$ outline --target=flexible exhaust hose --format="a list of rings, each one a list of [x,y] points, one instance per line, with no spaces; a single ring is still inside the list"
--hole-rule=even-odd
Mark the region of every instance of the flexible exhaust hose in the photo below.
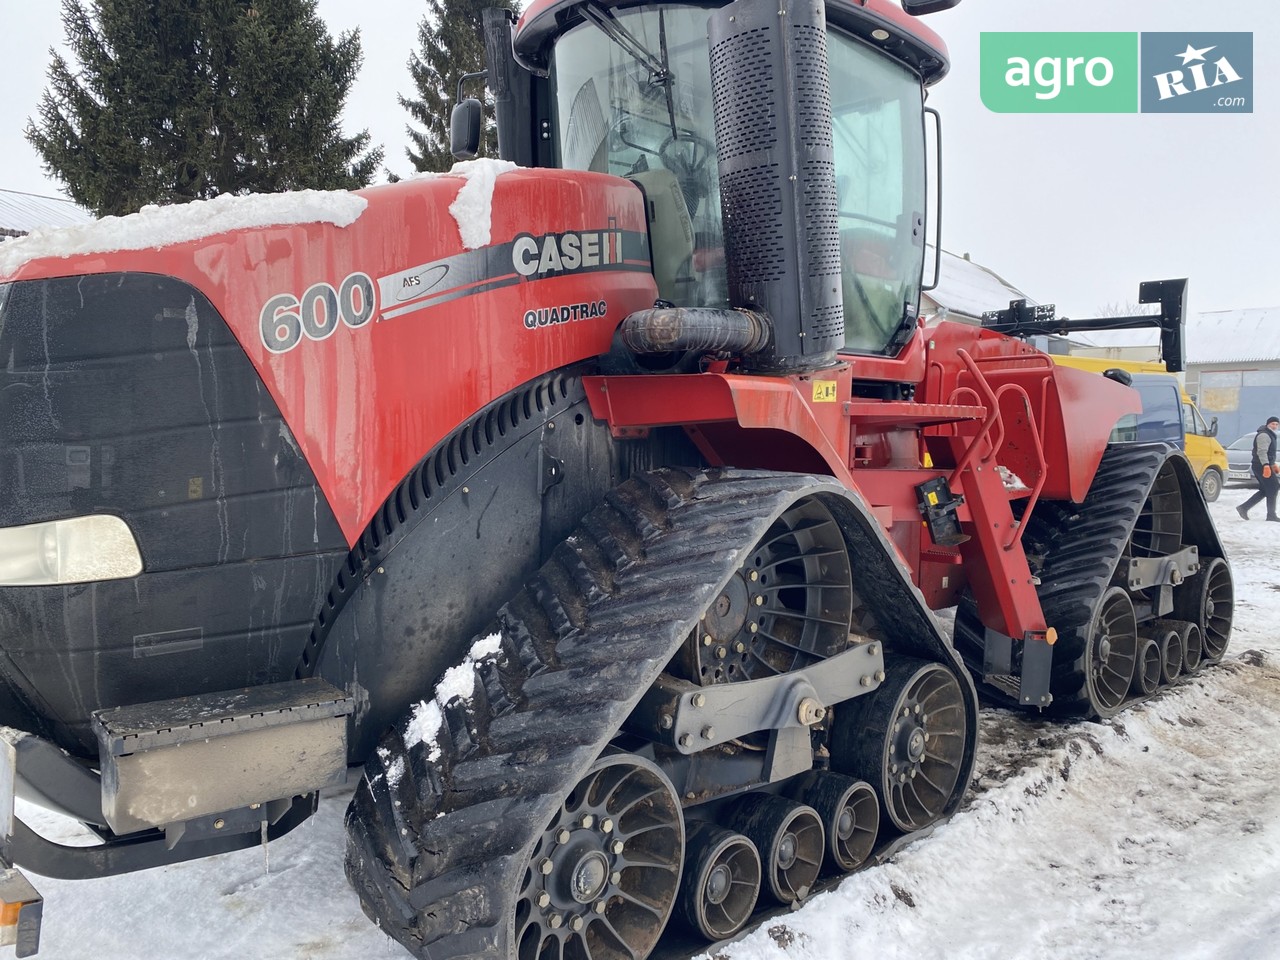
[[[633,354],[646,355],[684,351],[725,352],[742,355],[756,353],[768,346],[771,335],[771,323],[765,314],[745,310],[698,307],[654,307],[632,313],[623,321],[620,330],[623,343]]]

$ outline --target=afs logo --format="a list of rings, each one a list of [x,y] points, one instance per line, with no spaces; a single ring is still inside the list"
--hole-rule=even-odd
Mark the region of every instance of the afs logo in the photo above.
[[[1142,109],[1143,113],[1212,113],[1225,112],[1252,113],[1253,75],[1253,33],[1143,33],[1141,38],[1143,74]]]

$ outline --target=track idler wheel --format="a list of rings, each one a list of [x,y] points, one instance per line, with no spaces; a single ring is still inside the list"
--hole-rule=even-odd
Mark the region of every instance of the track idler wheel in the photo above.
[[[1141,638],[1138,642],[1136,663],[1131,685],[1134,694],[1141,696],[1151,695],[1157,690],[1161,680],[1162,664],[1160,646],[1151,638]]]
[[[690,824],[686,852],[686,864],[678,900],[681,914],[690,926],[703,937],[712,941],[726,939],[737,933],[751,917],[760,894],[762,878],[761,860],[755,844],[746,836],[705,822]]]
[[[519,960],[571,957],[592,960],[647,956],[657,943],[674,905],[685,849],[683,815],[678,797],[666,776],[650,762],[634,755],[620,754],[601,757],[563,801],[559,811],[534,847],[515,906],[514,929]]]
[[[1196,623],[1185,621],[1179,621],[1176,626],[1183,655],[1183,671],[1185,675],[1192,675],[1200,671],[1204,661],[1203,639],[1199,628]]]
[[[732,815],[731,825],[750,839],[760,853],[764,878],[763,888],[778,902],[785,905],[804,899],[809,895],[821,869],[825,845],[824,828],[819,814],[811,807],[791,801],[783,797],[754,792],[743,798]]]
[[[1109,718],[1121,709],[1129,692],[1136,666],[1138,641],[1134,608],[1128,593],[1122,587],[1112,587],[1103,594],[1089,627],[1086,663],[1086,687],[1091,709],[1099,718]]]
[[[1197,574],[1175,591],[1174,616],[1194,623],[1200,628],[1203,660],[1207,664],[1214,664],[1220,661],[1226,653],[1232,625],[1234,602],[1233,582],[1227,562],[1221,558],[1213,558],[1207,562]]]
[[[837,709],[831,737],[832,768],[873,784],[879,794],[884,814],[892,825],[904,833],[921,829],[941,819],[955,794],[965,788],[961,775],[967,745],[977,734],[968,728],[963,695],[957,676],[944,665],[911,658],[898,658],[887,665],[884,680],[877,690]]]
[[[851,872],[861,867],[872,853],[879,829],[880,805],[874,789],[866,782],[839,774],[823,772],[816,775],[797,797],[815,810],[822,819],[826,837],[826,871],[830,873]]]

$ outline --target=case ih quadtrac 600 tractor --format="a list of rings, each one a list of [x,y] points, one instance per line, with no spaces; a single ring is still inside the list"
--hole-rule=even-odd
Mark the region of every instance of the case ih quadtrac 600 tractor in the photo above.
[[[462,172],[285,204],[271,226],[205,227],[159,247],[117,240],[132,221],[104,224],[68,256],[36,257],[10,245],[0,291],[0,703],[4,857],[45,876],[94,877],[204,856],[277,838],[313,813],[319,790],[364,767],[348,813],[347,872],[368,914],[419,957],[645,958],[668,927],[724,939],[767,905],[801,900],[824,875],[854,869],[955,812],[971,775],[980,687],[992,700],[1067,717],[1106,717],[1225,653],[1233,582],[1186,458],[1168,445],[1108,444],[1113,427],[1139,403],[1123,383],[1053,365],[1024,335],[1065,325],[1019,302],[983,327],[917,322],[926,258],[926,88],[948,69],[942,42],[912,15],[952,3],[870,0],[709,4],[534,0],[517,23],[490,16],[487,45],[504,169],[482,160]],[[46,841],[10,813],[15,790],[92,826],[102,843],[73,849]],[[1145,284],[1172,365],[1180,362],[1183,282]],[[23,952],[33,950],[39,899],[15,870],[5,885]],[[454,114],[460,148],[477,135],[478,103]],[[957,606],[954,644],[930,610]]]

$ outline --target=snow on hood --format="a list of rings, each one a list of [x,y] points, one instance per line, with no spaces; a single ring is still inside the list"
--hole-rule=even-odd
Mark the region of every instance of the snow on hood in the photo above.
[[[367,207],[367,200],[350,192],[307,190],[276,194],[224,195],[209,200],[163,206],[149,205],[136,214],[119,217],[111,216],[89,223],[70,227],[33,230],[28,236],[0,243],[0,279],[13,274],[22,265],[34,259],[146,249],[195,240],[238,229],[319,222],[345,227],[356,221]]]
[[[418,174],[413,179],[432,179],[442,177],[462,176],[466,181],[448,210],[457,223],[465,249],[474,249],[488,245],[491,241],[492,213],[492,199],[496,180],[502,174],[519,168],[514,162],[484,158],[455,163],[447,174],[431,173]]]

